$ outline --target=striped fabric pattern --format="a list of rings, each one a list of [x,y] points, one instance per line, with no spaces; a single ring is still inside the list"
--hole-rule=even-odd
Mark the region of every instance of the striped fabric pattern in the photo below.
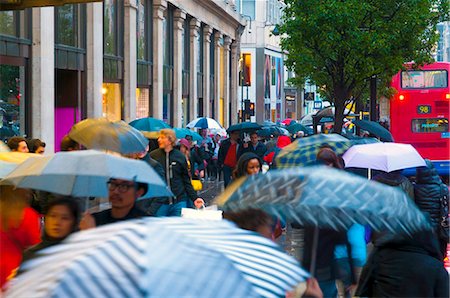
[[[347,230],[353,223],[367,224],[377,231],[389,231],[393,233],[405,234],[409,235],[413,233],[430,227],[425,217],[410,198],[402,191],[395,188],[362,178],[358,176],[324,166],[297,168],[270,171],[265,174],[250,176],[232,193],[226,192],[223,196],[218,198],[216,204],[222,205],[222,209],[236,211],[252,207],[263,209],[274,215],[285,216],[289,219],[305,226],[314,226],[339,230]]]
[[[318,134],[302,138],[283,148],[276,158],[276,162],[277,168],[286,168],[300,166],[304,166],[312,163],[316,160],[316,156],[321,146],[328,145],[332,147],[336,154],[342,154],[351,146],[351,142],[346,138],[337,134]]]
[[[206,117],[201,117],[193,120],[185,126],[187,127],[185,128],[196,128],[207,129],[205,128],[212,129],[222,129],[222,126],[214,119]]]
[[[252,232],[241,230],[226,221],[214,222],[189,220],[181,218],[146,218],[101,227],[91,230],[74,234],[63,243],[40,252],[41,257],[31,260],[23,265],[25,272],[16,278],[6,297],[222,297],[282,297],[298,283],[303,281],[309,276],[293,258],[282,252],[276,244]]]

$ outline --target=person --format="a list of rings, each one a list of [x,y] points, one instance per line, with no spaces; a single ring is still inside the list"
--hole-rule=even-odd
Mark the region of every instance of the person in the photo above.
[[[276,147],[272,148],[271,151],[267,151],[266,154],[263,159],[270,166],[274,165],[272,167],[276,168],[276,162],[275,164],[276,156],[281,152],[282,148],[283,148],[292,143],[290,137],[282,135],[283,136],[279,136],[277,140]]]
[[[67,135],[65,135],[61,141],[60,146],[60,150],[63,151],[73,151],[80,150],[80,144],[75,141]]]
[[[261,172],[262,168],[262,162],[259,156],[256,154],[252,152],[248,152],[243,154],[242,154],[238,161],[237,165],[233,172],[233,180],[235,180],[241,177],[246,176],[253,175],[258,173]]]
[[[8,140],[7,145],[10,149],[11,151],[15,152],[19,152],[28,153],[29,151],[29,149],[25,138],[17,136],[13,136],[15,137],[12,137]]]
[[[46,153],[45,152],[46,143],[41,141],[40,139],[32,139],[27,141],[27,145],[30,153],[42,154]]]
[[[208,178],[211,174],[211,165],[212,167],[211,159],[214,153],[214,143],[211,137],[207,135],[208,129],[204,128],[206,129],[199,129],[199,134],[201,135],[202,139],[200,143],[199,148],[195,148],[197,146],[193,146],[193,149],[194,148],[201,152],[200,156],[201,156],[204,161],[204,166],[206,169],[208,176]]]
[[[55,199],[49,202],[47,211],[45,215],[44,228],[42,239],[40,243],[27,249],[24,253],[22,263],[35,257],[37,252],[45,248],[58,244],[64,240],[65,238],[78,229],[78,222],[80,215],[79,207],[74,198],[69,198],[61,198]]]
[[[191,184],[186,157],[178,150],[174,148],[176,139],[175,132],[171,129],[161,129],[158,140],[159,148],[151,152],[150,156],[162,165],[166,174],[166,181],[173,193],[175,197],[172,201],[172,197],[164,202],[159,208],[156,213],[157,216],[181,216],[181,208],[186,208],[188,204],[187,200],[191,200],[196,208],[200,208],[204,205],[204,201],[202,198],[198,197]]]
[[[211,178],[213,181],[220,178],[220,172],[218,168],[218,155],[220,147],[220,142],[221,138],[220,134],[216,134],[213,139],[213,146],[214,152],[212,158],[211,156],[210,165],[210,169],[211,173],[209,174]]]
[[[416,180],[414,185],[414,197],[416,205],[424,212],[428,214],[438,240],[441,254],[446,257],[447,251],[447,246],[449,242],[449,220],[448,216],[449,212],[448,206],[449,202],[449,190],[446,184],[443,183],[436,170],[433,164],[430,160],[426,160],[426,167],[418,167],[416,170]]]
[[[378,175],[374,176],[372,180],[401,189],[402,190],[413,200],[414,200],[414,188],[412,184],[409,180],[408,178],[403,175],[402,174],[402,170],[395,170],[397,171],[387,172],[382,172]]]
[[[23,251],[31,246],[35,245],[41,241],[40,224],[40,219],[38,213],[28,206],[28,202],[31,196],[31,192],[24,189],[16,189],[12,186],[8,185],[0,185],[0,252],[0,288],[5,289],[7,282],[14,277],[17,269],[21,262]]]
[[[437,240],[429,231],[422,231],[412,235],[412,237],[403,237],[391,238],[391,241],[381,246],[375,246],[362,273],[356,295],[362,297],[449,297],[449,275],[442,263],[442,256],[439,251]]]
[[[222,169],[224,180],[224,187],[227,187],[231,180],[232,176],[232,172],[236,165],[238,160],[237,155],[239,147],[239,131],[231,131],[229,138],[222,141],[218,154],[218,166]]]
[[[192,181],[192,179],[198,180],[204,177],[204,165],[203,161],[197,152],[197,148],[193,147],[191,149],[191,144],[187,139],[183,138],[179,140],[180,151],[185,155],[188,165],[189,175]]]
[[[242,145],[238,153],[238,158],[244,153],[248,152],[252,152],[256,154],[261,159],[263,158],[267,150],[266,146],[261,142],[259,140],[258,136],[256,132],[252,132],[250,135],[250,142],[247,143],[247,142]]]
[[[146,213],[136,206],[136,200],[147,192],[148,185],[144,183],[135,182],[127,180],[111,178],[107,183],[109,194],[108,198],[112,208],[91,214],[89,212],[85,212],[80,222],[79,226],[80,230],[86,230],[98,226],[141,217],[146,216]]]

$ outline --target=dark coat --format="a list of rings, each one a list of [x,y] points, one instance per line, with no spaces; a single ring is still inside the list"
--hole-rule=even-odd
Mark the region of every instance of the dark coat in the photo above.
[[[221,168],[223,166],[226,156],[231,145],[231,141],[230,138],[228,138],[221,142],[218,154],[218,164]],[[238,154],[240,145],[238,141],[238,145],[237,154]],[[237,156],[236,154],[237,159],[239,158],[238,155]]]
[[[178,200],[188,198],[195,202],[197,197],[197,193],[193,189],[190,178],[188,168],[186,157],[179,150],[175,149],[169,152],[169,168],[167,168],[166,163],[166,152],[162,149],[156,149],[150,153],[150,156],[161,164],[166,174],[166,178],[165,180],[168,184],[173,193]]]
[[[267,151],[267,149],[265,145],[263,143],[259,142],[258,143],[255,149],[252,144],[249,141],[247,149],[246,147],[245,149],[244,146],[240,146],[237,157],[239,159],[240,156],[245,153],[250,152],[254,153],[262,160],[264,156]]]
[[[150,153],[147,153],[142,159],[142,160],[147,162],[158,174],[164,181],[165,179],[165,173],[164,169],[160,163],[150,157]]]
[[[412,183],[408,180],[409,179],[396,171],[388,173],[384,172],[375,176],[374,176],[373,180],[377,181],[381,183],[395,187],[397,187],[404,191],[411,199],[414,199],[414,191]]]

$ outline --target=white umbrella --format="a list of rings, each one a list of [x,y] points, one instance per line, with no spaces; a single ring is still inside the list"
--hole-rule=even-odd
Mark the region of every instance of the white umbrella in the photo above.
[[[211,118],[205,117],[201,117],[195,119],[186,125],[187,128],[192,128],[207,129],[205,128],[214,129],[223,129],[223,127],[215,120]]]
[[[379,170],[387,172],[414,167],[426,166],[424,159],[420,155],[412,145],[406,144],[387,142],[385,143],[377,143],[356,145],[349,148],[342,157],[343,157],[346,167],[350,167],[372,169]]]
[[[143,197],[173,196],[165,183],[153,169],[146,162],[113,155],[94,150],[84,150],[82,151],[60,152],[52,155],[31,157],[19,165],[2,180],[1,179],[0,184],[11,184],[21,188],[27,188],[51,192],[63,195],[69,195],[75,197],[86,197],[90,196],[107,197],[108,193],[107,181],[112,178],[134,181],[148,184],[148,191]]]

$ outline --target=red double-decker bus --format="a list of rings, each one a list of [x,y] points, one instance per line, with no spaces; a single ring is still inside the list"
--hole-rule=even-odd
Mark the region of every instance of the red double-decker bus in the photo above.
[[[415,147],[418,152],[425,158],[430,159],[434,164],[440,175],[449,175],[449,158],[450,152],[449,143],[450,139],[449,126],[449,113],[450,91],[449,83],[450,79],[450,63],[446,62],[438,62],[426,65],[418,69],[411,69],[403,70],[396,74],[393,78],[391,86],[397,90],[390,102],[390,129],[395,141],[399,143],[408,143]]]

